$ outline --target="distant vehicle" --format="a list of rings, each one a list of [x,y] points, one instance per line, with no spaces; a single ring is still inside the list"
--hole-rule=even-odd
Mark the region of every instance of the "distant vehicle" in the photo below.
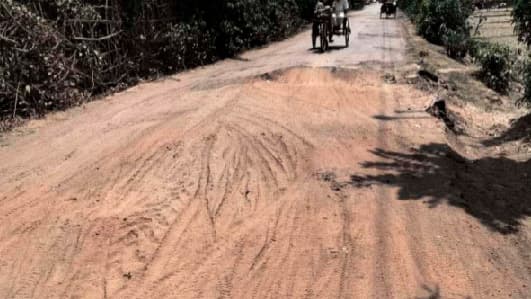
[[[381,7],[380,14],[380,18],[383,18],[384,13],[386,18],[387,18],[391,16],[392,15],[396,20],[397,12],[397,7],[396,3],[392,2],[384,2]]]
[[[497,0],[474,0],[473,3],[477,10],[478,9],[485,9],[489,10],[495,8],[506,8],[507,10],[508,6],[507,1]]]
[[[323,52],[327,51],[329,47],[329,43],[333,35],[345,36],[345,47],[349,48],[349,43],[351,31],[349,19],[345,11],[338,14],[334,13],[330,6],[324,6],[316,9],[312,28],[312,45],[315,50],[318,38],[320,41],[320,47]]]

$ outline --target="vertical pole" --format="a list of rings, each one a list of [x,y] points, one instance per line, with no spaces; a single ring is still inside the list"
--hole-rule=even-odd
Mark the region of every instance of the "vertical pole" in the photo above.
[[[15,99],[14,108],[12,118],[14,119],[16,117],[16,113],[18,101],[19,91],[20,85],[20,81],[17,86],[16,94]]]

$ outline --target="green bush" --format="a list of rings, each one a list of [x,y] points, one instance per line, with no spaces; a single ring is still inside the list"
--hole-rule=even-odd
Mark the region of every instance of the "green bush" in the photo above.
[[[480,65],[481,66],[480,75],[481,80],[489,87],[498,92],[505,93],[508,91],[512,75],[512,63],[511,52],[509,47],[497,44],[483,44],[482,48],[478,49],[476,54]]]
[[[301,19],[292,13],[298,13],[299,9],[295,1],[270,1],[249,0],[243,1],[227,2],[223,15],[224,17],[219,24],[210,27],[218,29],[218,50],[222,56],[230,56],[244,49],[257,46],[262,45],[272,40],[276,40],[284,37],[296,31],[301,24]]]
[[[423,0],[420,5],[416,17],[417,31],[429,41],[436,44],[444,44],[445,37],[447,34],[454,35],[458,34],[464,37],[468,37],[469,27],[467,20],[472,10],[464,6],[462,0]]]
[[[515,30],[518,34],[519,40],[525,43],[528,47],[531,46],[531,1],[527,0],[515,0],[513,11],[513,17],[515,25]]]
[[[476,61],[478,60],[484,50],[490,46],[490,43],[486,41],[473,39],[469,39],[468,42],[467,50],[469,55]]]
[[[159,51],[153,52],[157,55],[148,59],[152,62],[147,64],[150,67],[161,72],[170,73],[176,70],[186,69],[192,66],[200,65],[204,65],[212,62],[215,51],[215,47],[213,39],[213,32],[200,22],[196,21],[186,23],[168,24],[168,27],[163,32],[160,38],[156,40],[159,44]],[[148,47],[153,49],[153,44]]]
[[[22,116],[41,115],[47,110],[61,109],[77,102],[82,97],[82,92],[78,87],[87,83],[86,78],[80,75],[72,64],[71,55],[76,59],[88,54],[88,59],[93,57],[95,53],[89,53],[86,48],[69,43],[62,42],[54,33],[47,22],[31,12],[25,7],[9,1],[0,4],[0,26],[12,28],[8,36],[3,36],[0,40],[0,117],[18,115]]]
[[[529,104],[531,104],[531,55],[525,65],[524,76],[524,82],[525,90],[523,99]]]
[[[449,29],[444,32],[443,37],[443,42],[446,47],[447,55],[453,58],[464,58],[468,52],[469,42],[469,35],[461,30],[453,30]]]
[[[27,117],[41,115],[50,110],[64,109],[79,103],[92,95],[102,93],[134,83],[140,78],[169,73],[213,62],[218,59],[232,56],[243,50],[283,38],[297,31],[304,22],[304,18],[311,19],[315,0],[136,0],[118,1],[92,0],[0,0],[0,120],[16,116]]]
[[[469,41],[470,29],[467,19],[473,12],[472,0],[399,0],[398,5],[416,24],[417,32],[429,41],[436,44],[445,46],[449,57],[456,58],[463,58],[466,54]]]
[[[422,1],[420,0],[398,0],[397,4],[411,19],[415,20],[415,19],[419,12],[420,5]]]

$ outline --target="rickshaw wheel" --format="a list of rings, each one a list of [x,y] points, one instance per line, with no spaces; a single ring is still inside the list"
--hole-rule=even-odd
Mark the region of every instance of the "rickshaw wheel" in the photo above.
[[[346,23],[346,28],[344,29],[345,41],[346,48],[350,47],[349,46],[350,34],[350,25],[348,19]]]
[[[320,23],[320,41],[321,51],[323,52],[327,51],[328,47],[328,41],[327,32],[328,32],[326,23],[322,23],[321,25]]]
[[[349,46],[349,36],[348,34],[345,36],[345,40],[346,48],[350,47]]]

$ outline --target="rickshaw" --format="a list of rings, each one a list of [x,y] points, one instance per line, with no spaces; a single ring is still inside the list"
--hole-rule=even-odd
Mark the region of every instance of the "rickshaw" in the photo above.
[[[396,20],[397,12],[397,6],[395,2],[391,1],[384,1],[382,4],[380,12],[380,18],[383,18],[384,13],[386,17],[387,18],[392,15]]]
[[[349,48],[349,44],[351,31],[349,19],[346,13],[342,12],[338,14],[334,13],[332,7],[328,6],[324,6],[316,9],[312,29],[312,45],[315,50],[316,46],[318,37],[319,38],[321,51],[324,52],[329,49],[329,40],[333,35],[344,36],[345,40],[345,47]]]

